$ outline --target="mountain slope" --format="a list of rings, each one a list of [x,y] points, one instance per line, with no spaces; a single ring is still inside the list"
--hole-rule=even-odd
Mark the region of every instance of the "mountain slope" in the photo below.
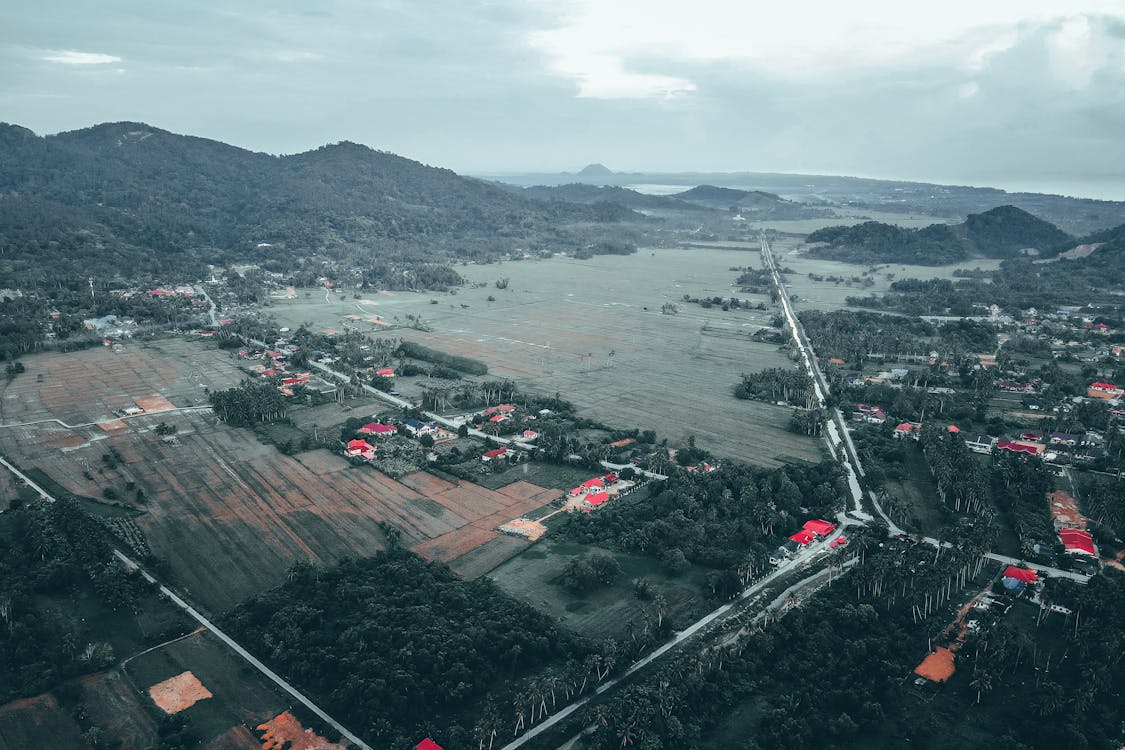
[[[13,125],[0,125],[0,239],[6,251],[0,261],[0,285],[35,277],[33,267],[48,275],[109,271],[123,263],[142,263],[155,270],[213,263],[265,260],[256,250],[260,242],[284,247],[284,257],[269,256],[275,265],[314,255],[361,263],[435,260],[492,255],[533,240],[551,239],[581,247],[588,238],[567,238],[560,226],[614,223],[639,217],[623,207],[610,204],[586,205],[537,200],[388,153],[345,142],[294,155],[281,157],[252,152],[212,140],[175,134],[140,123],[110,123],[43,138]]]

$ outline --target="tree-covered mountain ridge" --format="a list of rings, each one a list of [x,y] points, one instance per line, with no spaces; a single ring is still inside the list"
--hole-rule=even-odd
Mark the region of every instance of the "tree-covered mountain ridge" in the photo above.
[[[810,233],[806,239],[811,255],[831,260],[859,263],[905,263],[923,265],[941,265],[959,262],[975,257],[1008,258],[1023,254],[1051,257],[1076,244],[1076,240],[1053,224],[1011,205],[1003,205],[978,214],[971,214],[960,224],[933,224],[915,229],[873,221],[850,226],[827,227]]]
[[[375,261],[433,261],[490,256],[529,244],[558,242],[561,250],[590,243],[581,227],[606,226],[640,217],[617,203],[585,205],[523,197],[489,183],[346,141],[282,157],[251,151],[212,140],[168,132],[142,123],[119,122],[41,137],[18,125],[0,124],[0,274],[25,283],[40,274],[85,273],[140,265],[178,268],[189,265],[270,260],[263,247],[281,248],[288,257],[313,255]]]

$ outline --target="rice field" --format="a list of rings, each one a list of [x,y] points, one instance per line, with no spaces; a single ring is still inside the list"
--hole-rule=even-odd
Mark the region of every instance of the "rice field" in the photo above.
[[[698,445],[719,455],[772,467],[791,460],[819,461],[821,448],[816,441],[788,432],[789,408],[735,400],[730,393],[743,372],[793,365],[777,347],[752,341],[750,335],[771,321],[775,311],[705,309],[683,301],[683,297],[728,297],[738,294],[732,285],[738,273],[730,269],[758,262],[754,247],[736,243],[731,248],[644,249],[631,256],[599,256],[589,260],[562,258],[458,267],[468,284],[452,294],[385,292],[356,297],[317,290],[294,300],[275,302],[269,309],[282,325],[295,326],[307,321],[320,329],[338,329],[360,309],[398,325],[385,333],[486,362],[490,378],[512,378],[526,391],[562,397],[576,403],[583,415],[614,426],[655,430],[661,436],[680,443],[694,437]],[[426,331],[407,326],[407,315],[422,318]],[[672,315],[661,311],[666,303],[677,307]],[[496,288],[498,279],[508,279],[507,289]],[[373,336],[385,330],[371,325]]]

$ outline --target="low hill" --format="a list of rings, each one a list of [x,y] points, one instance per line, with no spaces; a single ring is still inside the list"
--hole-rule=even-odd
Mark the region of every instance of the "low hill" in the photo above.
[[[744,190],[708,185],[700,185],[669,197],[708,208],[728,211],[749,220],[762,219],[794,219],[833,216],[831,211],[788,200],[772,193],[755,190]]]
[[[582,183],[573,183],[559,186],[534,186],[521,189],[524,195],[541,200],[589,204],[600,203],[611,203],[632,208],[651,210],[684,211],[697,212],[712,210],[706,207],[670,196],[645,194],[628,188],[613,186],[598,186]]]
[[[1006,258],[1025,253],[1036,255],[1053,255],[1074,244],[1074,239],[1052,224],[1014,206],[1001,206],[979,214],[970,214],[965,222],[956,225],[934,224],[918,229],[912,229],[871,221],[852,226],[834,226],[812,232],[806,239],[810,255],[831,260],[856,263],[901,263],[923,265],[944,265],[963,261],[973,257]]]
[[[22,127],[0,124],[0,247],[0,275],[8,286],[35,283],[47,277],[116,273],[125,269],[184,272],[205,263],[264,262],[282,266],[313,256],[361,264],[452,260],[493,255],[537,239],[566,243],[565,226],[605,225],[641,217],[611,202],[586,205],[532,199],[484,182],[346,141],[288,157],[257,153],[212,140],[175,134],[141,123],[122,122],[42,137]],[[591,236],[572,236],[574,247],[587,246]],[[273,246],[268,255],[260,251],[259,245]]]

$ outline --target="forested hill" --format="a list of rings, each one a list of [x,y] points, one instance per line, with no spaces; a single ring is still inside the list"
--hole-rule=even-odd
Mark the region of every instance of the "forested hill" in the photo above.
[[[0,286],[41,282],[45,276],[97,273],[142,266],[151,271],[181,270],[201,264],[257,261],[280,263],[308,254],[373,262],[478,257],[544,238],[558,238],[568,224],[612,223],[640,217],[616,204],[583,205],[536,200],[488,183],[346,142],[287,157],[257,153],[211,140],[175,134],[140,123],[112,123],[42,138],[19,126],[0,124]],[[272,245],[269,255],[258,246]]]
[[[1075,239],[1054,225],[1016,207],[1001,206],[979,214],[970,214],[962,225],[934,224],[918,229],[910,229],[873,221],[851,226],[828,227],[810,233],[806,240],[812,247],[809,252],[816,257],[855,263],[906,263],[924,265],[940,265],[959,262],[972,257],[1010,258],[1030,249],[1039,256],[1053,256],[1075,244]]]

